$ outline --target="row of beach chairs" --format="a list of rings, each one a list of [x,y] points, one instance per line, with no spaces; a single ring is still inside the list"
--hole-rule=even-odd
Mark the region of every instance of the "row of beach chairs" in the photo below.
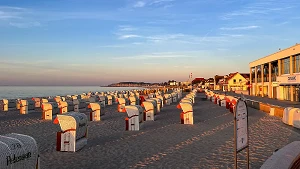
[[[57,132],[57,140],[56,151],[66,151],[75,152],[83,147],[87,144],[88,134],[88,121],[100,121],[101,112],[101,108],[118,103],[117,111],[123,113],[127,112],[125,130],[139,130],[144,121],[155,121],[155,117],[161,110],[164,106],[176,103],[180,100],[178,108],[182,108],[181,119],[181,124],[193,124],[193,111],[192,106],[194,103],[197,90],[194,90],[182,98],[182,89],[175,89],[170,93],[165,93],[159,90],[154,93],[148,93],[148,95],[144,95],[146,91],[126,91],[118,92],[94,93],[87,94],[80,96],[70,96],[64,97],[58,96],[51,98],[34,98],[25,101],[19,100],[15,102],[16,106],[11,106],[6,109],[18,109],[18,104],[20,105],[19,109],[21,114],[27,114],[32,110],[36,110],[36,108],[42,109],[42,118],[46,120],[53,120],[53,123],[60,126],[60,131]],[[25,135],[12,133],[10,134],[0,136],[0,152],[2,162],[0,162],[0,168],[40,168],[37,142],[32,137]],[[84,113],[78,112],[82,108],[90,109],[90,118]],[[8,105],[8,103],[4,100],[0,105]],[[56,115],[57,116],[53,119],[52,115]],[[4,108],[2,110],[7,111]]]
[[[178,109],[182,109],[182,112],[180,114],[180,120],[181,124],[192,124],[194,123],[193,116],[193,104],[195,103],[195,99],[197,91],[197,89],[195,89],[192,91],[183,98],[181,100],[177,106]]]

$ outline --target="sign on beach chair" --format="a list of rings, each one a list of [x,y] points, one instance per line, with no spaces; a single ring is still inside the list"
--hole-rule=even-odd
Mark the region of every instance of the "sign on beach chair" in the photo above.
[[[188,94],[184,97],[189,98],[191,99],[193,104],[195,103],[195,95],[191,93]]]
[[[137,131],[139,130],[141,125],[143,121],[144,108],[142,106],[138,105],[128,105],[127,107],[126,105],[124,109],[127,113],[127,117],[125,118],[126,128],[124,129],[131,131]]]
[[[69,113],[62,114],[58,114],[54,121],[54,124],[59,124],[61,129],[61,131],[57,132],[57,139],[56,150],[59,151],[66,151],[75,152],[84,147],[87,143],[87,116],[83,113],[71,112],[67,112]]]
[[[103,114],[101,114],[101,107],[99,103],[89,103],[88,107],[90,110],[90,121],[98,121],[102,120],[100,118],[101,115],[105,115]]]
[[[154,121],[155,109],[155,102],[150,100],[147,100],[143,102],[141,106],[144,107],[145,111],[144,112],[144,121]]]
[[[35,139],[27,135],[12,133],[4,135],[0,135],[0,168],[3,169],[38,169],[40,168],[39,163],[39,156],[38,147],[36,142]]]
[[[42,103],[41,107],[42,109],[42,119],[47,120],[52,120],[53,114],[59,114],[60,110],[57,103],[55,102],[50,102],[52,103],[48,102],[50,103]]]
[[[0,100],[1,111],[8,111],[8,100],[7,99],[4,99]]]
[[[186,102],[182,102],[178,104],[177,107],[178,109],[182,109],[181,115],[180,113],[181,124],[193,124],[193,108],[191,103]]]
[[[20,114],[27,114],[30,112],[28,111],[35,110],[35,102],[32,100],[22,100],[18,101],[20,102]]]

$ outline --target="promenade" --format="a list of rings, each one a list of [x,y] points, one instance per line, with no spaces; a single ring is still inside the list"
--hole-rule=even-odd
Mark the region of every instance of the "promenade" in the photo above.
[[[0,117],[0,134],[4,134],[13,132],[27,134],[34,137],[38,143],[41,160],[41,168],[47,169],[78,168],[100,169],[101,168],[114,168],[118,169],[125,168],[168,168],[173,169],[198,168],[203,169],[220,168],[233,168],[234,157],[233,154],[233,114],[226,109],[204,99],[205,95],[201,93],[195,98],[194,111],[194,125],[186,125],[180,124],[180,110],[176,108],[177,102],[163,108],[161,112],[157,114],[155,121],[148,121],[144,123],[140,131],[125,131],[125,113],[117,113],[117,105],[108,106],[102,110],[106,113],[99,122],[88,122],[88,145],[79,151],[74,153],[66,152],[59,152],[55,150],[56,138],[56,132],[59,131],[59,126],[52,123],[52,121],[45,121],[41,120],[41,113],[34,113],[26,115],[20,115],[17,111],[1,112]],[[293,128],[282,123],[280,118],[272,116],[255,109],[249,108],[249,124],[250,160],[251,168],[259,168],[267,158],[271,156],[274,150],[281,148],[287,144],[300,139],[300,130]],[[239,154],[239,168],[245,168],[246,162],[246,155],[244,151]]]
[[[271,98],[265,97],[255,96],[243,95],[248,99],[259,101],[265,103],[267,103],[280,106],[283,107],[293,107],[300,108],[300,102],[295,102],[283,100],[279,100]],[[226,92],[226,95],[236,96],[240,96],[242,95],[237,93],[231,92]],[[215,92],[225,94],[225,92],[217,90],[213,91]]]

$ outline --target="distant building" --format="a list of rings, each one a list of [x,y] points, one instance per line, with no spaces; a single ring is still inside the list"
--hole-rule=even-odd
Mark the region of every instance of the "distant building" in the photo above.
[[[225,78],[220,81],[223,82],[222,86],[223,90],[231,91],[235,91],[239,90],[240,91],[245,91],[249,90],[250,73],[241,73],[237,72],[235,73],[231,73],[227,76],[225,76]]]
[[[214,77],[214,90],[222,90],[222,88],[219,84],[218,82],[220,82],[218,81],[224,78],[224,76],[221,76],[217,75],[215,76]]]
[[[200,84],[205,83],[205,79],[202,77],[198,78],[194,78],[196,79],[192,80],[192,84]]]
[[[175,80],[169,80],[169,82],[168,82],[170,86],[176,86],[177,85]]]
[[[251,95],[262,96],[267,96],[271,98],[275,98],[281,100],[300,101],[300,43],[290,47],[282,50],[280,49],[272,54],[261,58],[250,63],[249,65],[251,76],[251,80],[250,84],[251,88]]]
[[[214,89],[214,78],[209,78],[207,79],[206,79],[204,84],[205,88],[212,90]]]

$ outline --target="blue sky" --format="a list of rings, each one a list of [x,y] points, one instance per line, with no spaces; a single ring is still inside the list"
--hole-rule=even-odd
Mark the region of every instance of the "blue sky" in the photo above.
[[[55,85],[103,85],[115,82],[126,81],[163,82],[170,80],[184,81],[188,79],[189,73],[193,72],[193,77],[203,77],[207,78],[217,74],[222,75],[234,72],[249,72],[249,62],[293,45],[299,42],[300,1],[296,0],[264,0],[260,1],[252,0],[114,0],[0,0],[0,85]]]

